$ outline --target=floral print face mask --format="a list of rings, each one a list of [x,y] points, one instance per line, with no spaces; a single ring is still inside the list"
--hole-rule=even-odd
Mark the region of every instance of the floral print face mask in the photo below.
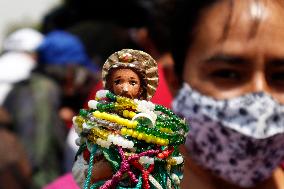
[[[262,92],[248,94],[235,98],[223,100],[217,100],[211,97],[203,95],[191,88],[188,84],[184,84],[174,101],[173,106],[173,110],[179,115],[185,117],[190,124],[190,131],[187,137],[186,146],[191,157],[198,163],[223,179],[233,184],[243,187],[251,187],[268,178],[284,158],[284,106],[280,104],[267,94]]]

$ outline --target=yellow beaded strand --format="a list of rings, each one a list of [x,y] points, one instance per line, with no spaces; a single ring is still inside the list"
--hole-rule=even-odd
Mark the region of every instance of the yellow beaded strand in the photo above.
[[[105,112],[103,112],[95,111],[94,113],[93,111],[93,116],[99,119],[103,119],[108,121],[116,123],[122,126],[124,126],[128,128],[136,128],[138,124],[138,122],[137,121],[133,121],[119,117],[118,115],[109,114]]]
[[[134,101],[134,100],[124,97],[118,96],[116,100],[117,100],[117,103],[115,104],[118,104],[124,108],[122,109],[128,109],[130,108],[134,110],[137,110],[137,105]]]
[[[81,116],[76,116],[75,119],[75,123],[79,129],[83,129],[83,126],[82,126],[85,121],[85,119]]]
[[[125,118],[129,118],[131,119],[137,114],[135,112],[126,110],[123,110],[123,115]]]
[[[171,158],[170,158],[166,160],[167,162],[166,168],[168,172],[169,171],[170,171],[172,166],[176,165],[177,163],[175,159]]]
[[[111,132],[101,129],[100,129],[96,127],[94,128],[92,128],[91,131],[91,136],[90,136],[92,140],[92,136],[93,138],[97,138],[94,136],[96,136],[103,139],[103,140],[107,140],[108,136],[110,133]]]
[[[169,140],[167,139],[165,139],[151,135],[149,135],[145,133],[139,132],[132,129],[123,128],[120,130],[120,134],[122,135],[126,135],[130,136],[134,138],[137,138],[139,140],[143,140],[147,142],[148,143],[152,143],[157,144],[163,146],[167,146],[169,144]]]
[[[167,128],[159,128],[160,131],[165,133],[172,134],[173,132],[171,129]]]

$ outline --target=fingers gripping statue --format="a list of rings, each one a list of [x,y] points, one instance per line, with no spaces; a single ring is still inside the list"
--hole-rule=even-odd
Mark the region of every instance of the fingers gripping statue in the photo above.
[[[88,102],[89,109],[82,109],[79,115],[73,118],[73,124],[79,136],[76,142],[80,147],[77,153],[75,162],[72,171],[75,179],[81,188],[87,189],[130,188],[141,188],[148,189],[152,188],[165,189],[179,188],[180,180],[182,176],[183,158],[178,150],[178,146],[184,143],[188,128],[184,121],[177,116],[170,110],[160,105],[156,105],[149,101],[154,94],[158,85],[158,76],[157,65],[154,59],[146,53],[141,51],[129,49],[124,49],[113,54],[108,58],[104,65],[102,74],[105,90],[98,91],[94,99]]]

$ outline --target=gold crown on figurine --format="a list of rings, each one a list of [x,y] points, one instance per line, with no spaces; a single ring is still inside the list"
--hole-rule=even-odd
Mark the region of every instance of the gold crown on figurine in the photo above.
[[[120,54],[118,58],[120,62],[126,63],[130,63],[135,61],[135,58],[131,55],[133,54],[127,53],[123,53],[121,54]]]

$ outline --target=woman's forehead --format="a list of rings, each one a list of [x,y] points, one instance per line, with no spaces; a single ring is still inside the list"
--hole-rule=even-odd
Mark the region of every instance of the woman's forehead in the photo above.
[[[209,36],[213,34],[218,36],[214,36],[220,40],[225,39],[230,36],[241,35],[247,39],[255,36],[258,32],[264,28],[267,28],[267,24],[275,27],[279,27],[284,26],[284,20],[278,18],[283,18],[284,14],[284,6],[277,2],[280,1],[274,0],[265,1],[263,0],[248,0],[244,1],[234,0],[224,0],[217,2],[213,5],[205,9],[201,13],[200,18],[196,28],[196,32],[204,35]]]
[[[275,53],[280,50],[271,46],[284,46],[284,6],[280,5],[277,0],[272,0],[268,1],[260,0],[258,1],[254,0],[240,1],[236,0],[228,1],[219,1],[209,8],[204,9],[201,13],[200,18],[195,30],[191,47],[193,53],[197,54],[193,51],[203,52],[214,49],[220,48],[229,50],[249,48],[254,49],[256,47],[264,52],[268,49],[275,49]]]

